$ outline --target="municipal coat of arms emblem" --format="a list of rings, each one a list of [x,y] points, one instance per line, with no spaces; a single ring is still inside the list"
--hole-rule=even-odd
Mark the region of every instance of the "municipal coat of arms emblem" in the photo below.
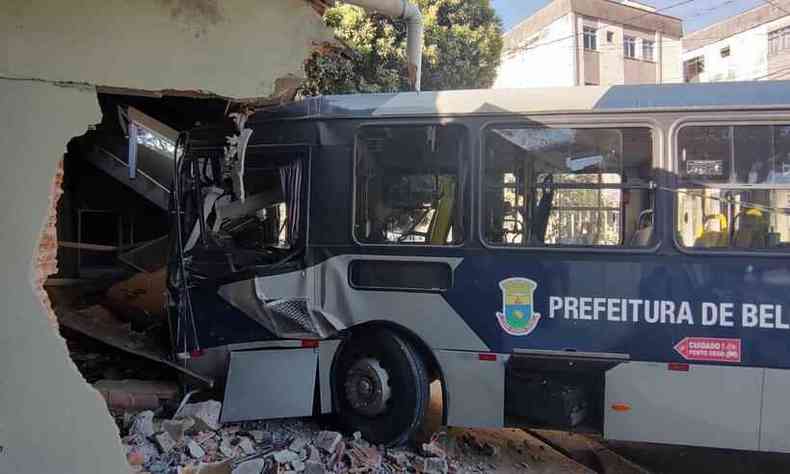
[[[538,283],[526,278],[514,277],[500,281],[499,286],[502,292],[502,311],[496,313],[497,320],[504,331],[509,334],[519,336],[527,335],[535,329],[540,318],[540,314],[534,311],[533,295]]]

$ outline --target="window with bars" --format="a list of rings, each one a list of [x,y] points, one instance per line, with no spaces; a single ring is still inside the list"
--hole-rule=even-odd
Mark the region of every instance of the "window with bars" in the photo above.
[[[597,31],[595,27],[583,26],[583,38],[584,48],[588,50],[597,50]]]
[[[768,33],[768,54],[773,55],[790,50],[790,26],[785,27]]]
[[[684,61],[684,82],[700,82],[700,76],[705,70],[705,61],[703,56],[700,56]]]
[[[624,56],[627,58],[636,58],[636,38],[632,36],[627,36],[627,34],[624,38],[623,42]]]
[[[642,39],[642,59],[646,61],[655,61],[655,45],[654,41]]]
[[[635,127],[613,128],[578,128],[522,127],[513,125],[489,127],[485,135],[483,210],[483,234],[487,242],[495,245],[536,247],[547,246],[647,247],[653,243],[652,133],[650,129]]]

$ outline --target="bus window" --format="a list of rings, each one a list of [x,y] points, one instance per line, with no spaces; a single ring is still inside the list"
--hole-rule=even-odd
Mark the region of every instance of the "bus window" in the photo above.
[[[790,249],[790,126],[766,125],[742,126],[688,126],[679,130],[677,152],[681,183],[677,195],[677,239],[680,245],[690,248],[757,250],[779,250]]]
[[[362,128],[357,138],[355,177],[356,181],[355,236],[360,243],[446,245],[461,243],[463,239],[463,200],[466,177],[467,162],[462,156],[464,133],[461,127],[449,125],[427,125],[423,126],[370,126]]]
[[[597,246],[644,247],[654,244],[652,174],[652,134],[649,128],[549,128],[498,126],[487,129],[484,160],[484,235],[488,243],[499,245],[528,246]]]

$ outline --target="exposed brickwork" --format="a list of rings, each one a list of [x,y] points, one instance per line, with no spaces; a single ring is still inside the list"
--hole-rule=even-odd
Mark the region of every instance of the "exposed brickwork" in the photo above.
[[[50,299],[44,288],[44,283],[48,276],[54,274],[58,271],[57,262],[57,206],[63,192],[62,188],[64,172],[63,161],[60,160],[51,184],[49,195],[49,207],[39,243],[37,255],[34,259],[33,278],[33,285],[48,315],[50,322],[54,328],[58,327],[57,320],[52,308]]]

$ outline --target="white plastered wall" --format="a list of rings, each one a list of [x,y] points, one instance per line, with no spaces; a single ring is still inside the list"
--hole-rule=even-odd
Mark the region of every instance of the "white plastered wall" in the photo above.
[[[682,56],[682,63],[698,56],[703,56],[705,61],[704,72],[700,74],[700,82],[736,81],[751,80],[765,77],[768,71],[767,56],[767,25],[761,25],[755,28],[745,31],[705,46],[684,52]],[[726,47],[730,47],[730,56],[722,57],[721,50]]]
[[[52,180],[69,138],[85,133],[89,126],[101,120],[94,85],[150,90],[202,90],[235,97],[266,96],[272,94],[275,80],[290,74],[301,75],[303,62],[315,44],[332,38],[318,16],[304,0],[135,0],[84,0],[77,2],[55,2],[39,0],[5,0],[0,3],[0,42],[5,46],[0,54],[0,193],[0,263],[2,270],[0,325],[0,473],[112,474],[129,472],[114,423],[98,393],[85,382],[70,359],[63,339],[34,291],[32,270],[49,203]],[[82,87],[62,87],[57,81],[80,83]]]
[[[302,74],[302,63],[316,43],[331,40],[331,33],[325,28],[319,16],[305,0],[235,0],[229,3],[218,0],[100,0],[63,1],[32,0],[3,0],[0,4],[0,43],[5,44],[0,56],[0,75],[51,80],[86,82],[94,84],[157,90],[161,89],[204,90],[227,96],[267,96],[273,93],[274,80],[292,73]]]
[[[502,57],[493,88],[512,88],[535,87],[574,86],[573,54],[575,48],[573,34],[572,15],[568,14],[554,21],[537,34],[535,42],[528,42],[521,50],[504,53]]]
[[[18,81],[0,81],[0,157],[4,166],[0,178],[0,200],[4,207],[0,215],[0,264],[2,279],[0,297],[4,303],[0,319],[0,473],[124,473],[125,459],[120,449],[117,429],[98,393],[85,383],[70,358],[63,340],[33,290],[33,259],[48,209],[51,184],[57,161],[63,156],[68,139],[85,132],[87,125],[98,122],[100,114],[94,91]]]

